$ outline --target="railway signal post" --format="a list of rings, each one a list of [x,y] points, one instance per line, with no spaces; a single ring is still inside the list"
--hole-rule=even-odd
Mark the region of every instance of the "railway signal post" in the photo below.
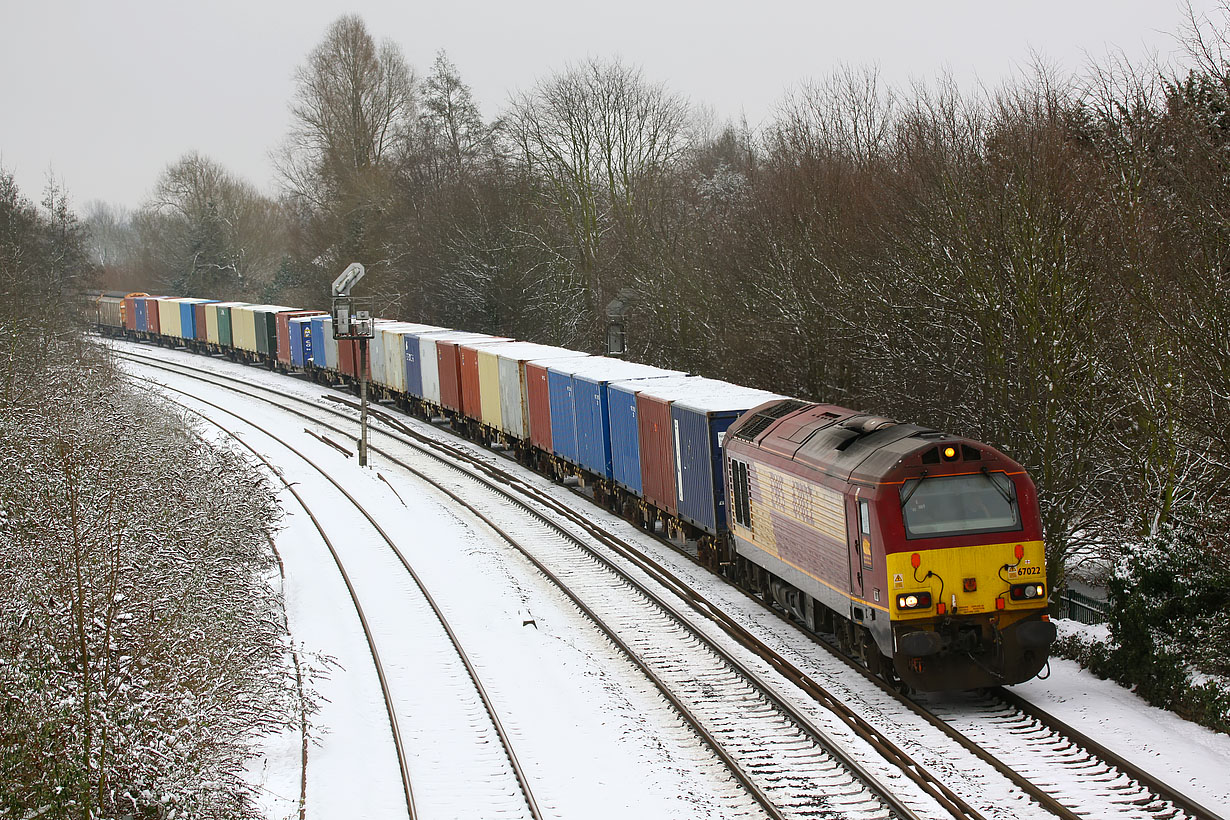
[[[334,338],[340,341],[357,341],[358,355],[356,363],[356,374],[359,380],[361,413],[360,421],[359,466],[367,467],[367,442],[368,438],[367,421],[367,344],[374,334],[374,325],[370,309],[371,297],[355,297],[350,294],[351,288],[366,274],[362,264],[355,262],[350,264],[332,284],[332,325]]]

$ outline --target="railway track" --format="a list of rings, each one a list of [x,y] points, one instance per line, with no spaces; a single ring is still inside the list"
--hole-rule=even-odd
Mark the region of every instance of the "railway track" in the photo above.
[[[1047,813],[1057,817],[1196,818],[1219,820],[1216,815],[1090,741],[1081,742],[1039,712],[1027,718],[1037,726],[1029,731],[1051,731],[1051,741],[1036,743],[1020,740],[1021,720],[1001,711],[983,721],[980,729],[978,718],[967,721],[949,713],[947,721],[885,688],[883,694],[928,720],[954,742],[1004,775]],[[690,584],[643,557],[637,549],[615,537],[551,495],[520,480],[494,462],[498,457],[478,457],[461,447],[415,431],[391,415],[376,411],[375,416],[390,428],[422,446],[468,462],[471,469],[547,507],[620,554],[675,593],[682,600],[806,692],[809,697],[828,708],[835,699],[803,671],[751,635],[714,605],[693,592]],[[929,779],[922,767],[892,749],[893,744],[863,719],[853,714],[846,723],[887,759],[895,758],[910,778]],[[988,727],[1002,726],[1016,742],[996,741]],[[1066,746],[1068,758],[1049,756],[1038,749]],[[977,816],[960,807],[958,802],[945,807],[952,816]],[[336,396],[328,396],[337,403],[348,403]],[[211,372],[211,378],[228,378]],[[1022,749],[1030,750],[1022,760]]]
[[[481,702],[504,758],[500,761],[481,751],[491,740],[485,726],[477,730],[472,741],[467,743],[470,755],[454,755],[451,767],[434,767],[434,788],[446,802],[452,799],[453,793],[465,793],[470,801],[486,797],[491,803],[475,810],[505,817],[527,816],[539,820],[545,818],[499,715],[472,662],[438,603],[405,557],[404,552],[370,512],[315,461],[280,436],[233,411],[163,384],[159,387],[233,417],[272,440],[296,456],[328,481],[383,541],[413,581],[428,612],[415,612],[425,608],[400,601],[397,607],[397,618],[434,618],[443,631],[452,657],[461,663],[471,688],[438,686],[428,693],[421,689],[424,681],[458,682],[462,675],[446,668],[442,674],[416,676],[417,697],[428,702],[432,709],[473,712],[474,695]],[[329,550],[355,608],[378,676],[395,748],[408,817],[414,820],[419,816],[410,769],[410,753],[403,738],[398,706],[406,703],[405,693],[396,692],[377,643],[373,621],[365,610],[351,570],[303,492],[285,479],[271,461],[243,438],[230,434],[233,439],[259,459],[295,498]],[[440,658],[449,652],[427,640],[415,648],[413,656],[419,660]],[[171,401],[229,433],[224,426],[184,401]],[[509,805],[508,794],[519,794],[524,802]],[[480,766],[467,768],[461,763],[467,758]],[[353,529],[346,533],[346,542],[356,541]],[[506,788],[507,781],[515,780],[515,788]],[[469,722],[462,717],[458,731]]]

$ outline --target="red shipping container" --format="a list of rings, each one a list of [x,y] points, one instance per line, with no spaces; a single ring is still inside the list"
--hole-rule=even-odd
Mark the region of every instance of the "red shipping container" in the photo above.
[[[205,303],[193,304],[195,340],[205,341],[207,337],[206,330]]]
[[[481,419],[481,401],[480,380],[478,368],[478,348],[485,345],[513,340],[503,337],[491,337],[458,344],[458,359],[460,374],[459,384],[460,396],[460,409],[464,416],[474,419]]]
[[[548,363],[538,364],[527,361],[525,368],[528,398],[529,422],[529,439],[534,446],[548,453],[552,452],[552,438],[548,373]]]
[[[146,297],[146,331],[153,334],[161,334],[159,305],[160,297],[151,297]]]
[[[286,311],[276,314],[275,319],[276,323],[277,345],[276,357],[278,361],[288,365],[291,364],[291,357],[289,327],[290,318],[297,318],[307,316],[321,315],[324,311],[306,310],[300,311]],[[368,349],[367,371],[370,378],[370,343]],[[339,344],[339,358],[340,356],[340,342]],[[353,359],[351,366],[353,372]]]
[[[338,339],[337,343],[338,351],[338,368],[343,374],[357,379],[357,370],[356,363],[359,356],[359,340]],[[367,379],[371,379],[371,345],[368,341],[365,357],[365,368]]]
[[[642,484],[642,496],[656,506],[672,514],[677,512],[674,438],[672,428],[671,402],[638,394],[636,398],[638,432],[640,445]]]

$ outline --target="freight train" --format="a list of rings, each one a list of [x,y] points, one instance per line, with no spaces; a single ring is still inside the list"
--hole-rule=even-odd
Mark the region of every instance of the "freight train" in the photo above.
[[[1056,632],[1046,613],[1049,594],[1036,488],[1022,466],[991,446],[928,428],[641,364],[527,342],[421,324],[376,320],[369,356],[361,357],[357,341],[333,339],[331,316],[316,310],[134,294],[102,294],[91,300],[101,332],[300,373],[326,384],[353,383],[362,366],[376,398],[451,427],[555,478],[582,485],[596,501],[651,530],[685,542],[707,566],[753,592],[809,630],[832,633],[846,650],[889,681],[921,691],[974,688],[1023,682],[1042,671]]]

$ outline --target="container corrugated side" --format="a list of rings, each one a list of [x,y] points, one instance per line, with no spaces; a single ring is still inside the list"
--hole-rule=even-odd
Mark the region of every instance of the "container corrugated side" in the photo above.
[[[684,375],[679,371],[670,371],[642,364],[604,357],[591,357],[587,359],[565,363],[564,367],[572,370],[576,448],[576,462],[588,471],[607,478],[612,477],[612,455],[610,435],[608,383],[631,379],[653,379]]]
[[[304,316],[291,318],[288,323],[290,340],[290,362],[292,366],[302,368],[310,362],[311,352],[311,316]]]
[[[311,331],[312,347],[311,364],[318,368],[328,368],[328,356],[326,346],[328,342],[327,337],[331,338],[332,324],[332,316],[322,315],[311,317]]]
[[[661,395],[664,391],[684,385],[699,377],[680,376],[669,378],[612,382],[608,386],[608,404],[612,462],[612,478],[621,485],[638,494],[643,494],[644,485],[640,439],[638,404],[638,393],[645,390]],[[663,474],[669,476],[674,466],[670,464]]]
[[[677,515],[707,532],[716,534],[726,531],[727,492],[722,477],[722,455],[721,444],[727,429],[743,412],[764,402],[782,397],[763,391],[755,391],[730,385],[733,389],[724,394],[677,400],[671,405],[671,412],[675,450]]]
[[[576,463],[576,429],[572,394],[573,386],[571,375],[555,371],[552,367],[548,367],[548,385],[551,438],[551,452],[557,456],[571,462]]]
[[[171,297],[161,297],[156,300],[157,312],[157,317],[159,328],[157,332],[164,336],[172,338],[182,338],[181,326],[180,299]]]
[[[529,441],[536,447],[547,453],[553,452],[553,433],[551,425],[551,413],[548,369],[550,362],[527,362],[524,367],[525,377]]]
[[[243,303],[234,303],[232,304],[219,306],[216,310],[218,325],[218,342],[222,347],[230,348],[234,346],[233,323],[233,317],[235,309],[242,306]]]
[[[205,340],[212,344],[220,344],[218,332],[218,306],[222,303],[212,303],[204,305],[205,333]]]
[[[325,367],[332,372],[338,372],[340,366],[339,351],[339,342],[333,335],[332,317],[327,317],[322,320],[322,326],[324,333]]]

